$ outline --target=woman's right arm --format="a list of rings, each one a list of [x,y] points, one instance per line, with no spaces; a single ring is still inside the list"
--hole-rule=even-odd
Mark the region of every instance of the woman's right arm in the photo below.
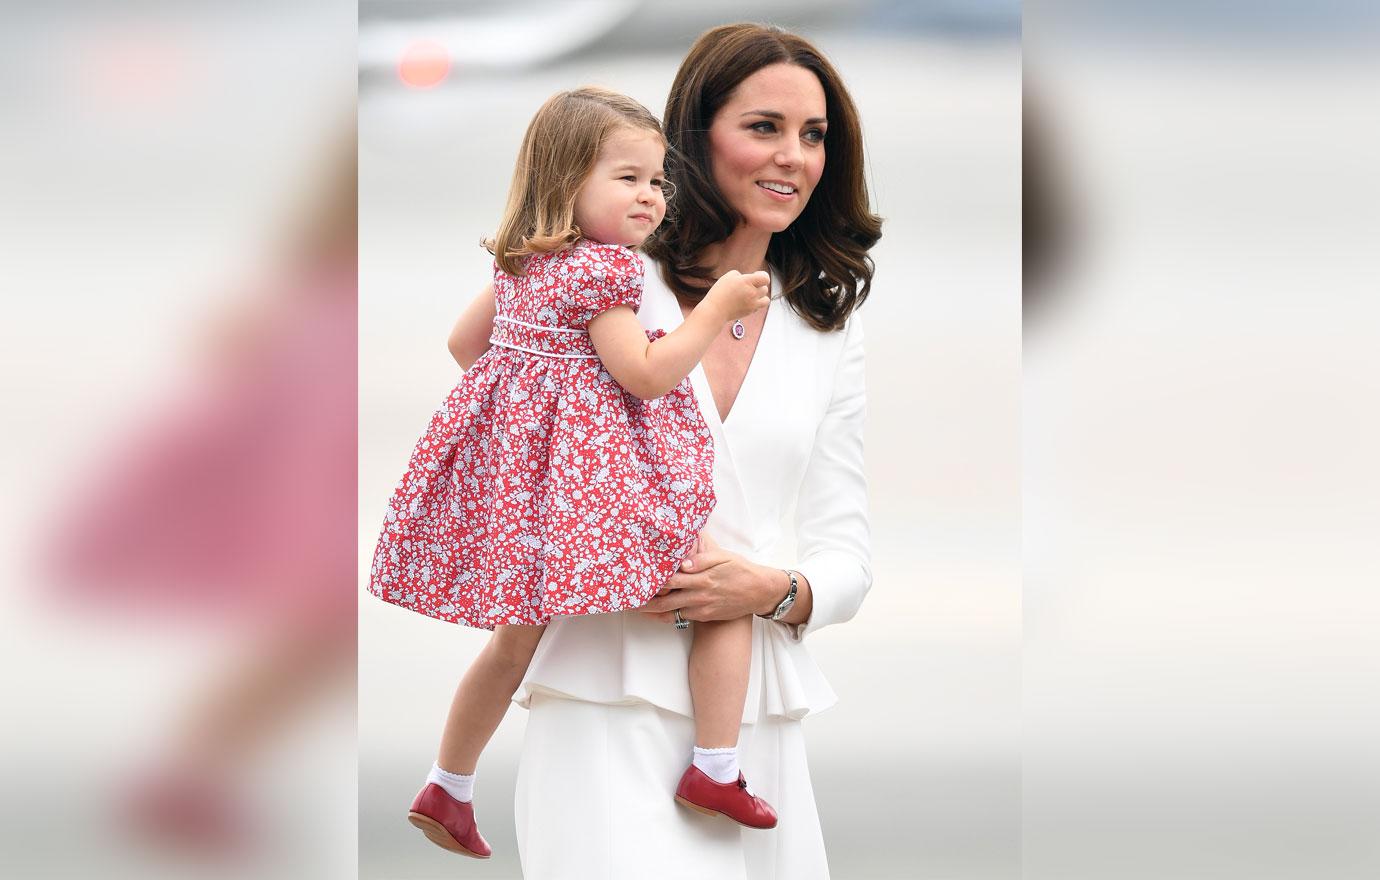
[[[866,385],[862,327],[856,315],[848,320],[826,411],[815,431],[812,452],[800,485],[796,508],[797,562],[791,567],[797,572],[797,601],[781,620],[791,638],[798,641],[810,632],[851,619],[856,614],[872,584],[867,489],[864,467],[863,436],[866,418]],[[790,578],[785,571],[712,546],[685,561],[656,597],[639,609],[670,624],[672,609],[684,610],[686,620],[726,620],[749,613],[769,616],[789,592]]]
[[[463,369],[468,370],[473,364],[490,346],[489,340],[497,310],[492,281],[470,302],[451,331],[448,341],[448,348],[453,357]]]

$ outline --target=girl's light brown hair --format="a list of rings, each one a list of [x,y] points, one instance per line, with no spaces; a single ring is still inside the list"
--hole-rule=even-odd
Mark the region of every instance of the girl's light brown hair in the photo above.
[[[653,131],[664,140],[659,122],[641,103],[619,93],[596,87],[585,87],[555,94],[542,105],[529,125],[521,146],[504,214],[496,234],[483,242],[503,271],[514,276],[520,276],[527,256],[563,250],[575,244],[583,235],[574,220],[575,197],[588,178],[608,137],[622,127]]]
[[[669,144],[667,175],[676,185],[678,208],[643,246],[646,253],[660,262],[663,276],[682,304],[692,305],[702,299],[714,277],[709,267],[698,265],[705,247],[727,239],[742,220],[714,183],[708,133],[713,119],[742,80],[768,65],[787,63],[807,69],[817,77],[824,91],[829,126],[825,144],[827,159],[822,178],[800,216],[787,229],[772,236],[766,258],[781,276],[782,294],[796,312],[818,330],[836,330],[867,297],[874,270],[868,251],[880,239],[882,219],[871,212],[864,174],[864,150],[858,112],[837,71],[810,41],[774,27],[748,23],[718,26],[703,33],[691,47],[672,84],[663,122]]]

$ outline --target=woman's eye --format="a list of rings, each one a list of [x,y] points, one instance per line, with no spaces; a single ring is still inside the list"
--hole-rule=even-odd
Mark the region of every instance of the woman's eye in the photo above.
[[[775,127],[774,123],[767,121],[762,121],[749,126],[753,129],[763,133],[770,133],[775,131]]]
[[[819,143],[825,140],[825,131],[817,128],[806,132],[807,139],[814,143]]]

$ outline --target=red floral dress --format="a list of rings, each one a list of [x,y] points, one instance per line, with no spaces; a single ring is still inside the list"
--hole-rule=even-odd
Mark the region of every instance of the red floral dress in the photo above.
[[[643,283],[642,259],[624,247],[583,241],[567,252],[530,257],[523,277],[514,278],[495,268],[496,313],[490,349],[476,361],[434,416],[392,498],[372,564],[370,591],[384,600],[439,619],[487,629],[500,624],[546,624],[554,615],[581,615],[635,609],[651,599],[686,556],[713,508],[713,441],[687,379],[662,398],[644,402],[623,390],[599,361],[585,328],[593,317],[617,305],[639,308]]]

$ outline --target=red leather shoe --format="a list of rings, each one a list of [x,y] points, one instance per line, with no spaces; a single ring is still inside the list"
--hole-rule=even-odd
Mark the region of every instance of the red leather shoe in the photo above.
[[[684,773],[678,785],[675,797],[679,803],[706,815],[724,815],[744,826],[761,829],[774,828],[777,824],[777,815],[773,807],[764,800],[748,792],[746,782],[741,772],[736,782],[718,783],[692,764]]]
[[[475,822],[472,803],[456,801],[441,786],[429,782],[418,794],[412,803],[408,817],[409,822],[423,831],[432,842],[448,850],[475,858],[486,859],[491,856],[491,849],[478,830]]]

